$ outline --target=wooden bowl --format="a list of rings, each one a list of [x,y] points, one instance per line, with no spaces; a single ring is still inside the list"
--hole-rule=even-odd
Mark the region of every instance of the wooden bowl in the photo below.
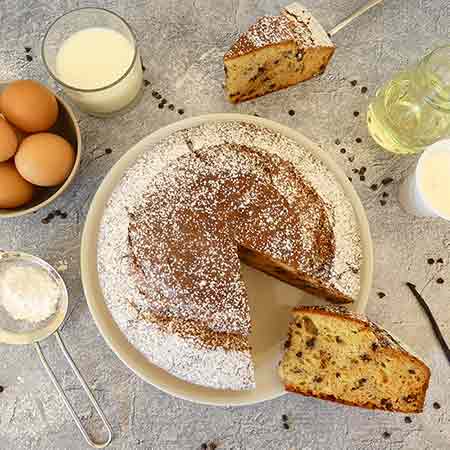
[[[20,207],[12,209],[0,209],[0,219],[16,217],[32,213],[48,205],[61,195],[68,187],[74,179],[80,164],[82,150],[81,133],[76,119],[71,107],[50,89],[47,87],[55,96],[58,102],[59,114],[56,122],[48,131],[59,135],[66,139],[72,146],[75,152],[75,162],[71,172],[62,185],[51,187],[35,187],[33,199],[28,203]],[[11,81],[0,81],[0,93],[6,88]]]

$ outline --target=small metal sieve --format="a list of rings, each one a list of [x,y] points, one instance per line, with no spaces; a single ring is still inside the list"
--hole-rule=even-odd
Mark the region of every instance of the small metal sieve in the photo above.
[[[0,280],[5,270],[10,266],[20,267],[31,266],[45,272],[54,282],[59,292],[57,311],[46,320],[35,323],[22,320],[14,320],[2,306],[2,300],[0,296],[0,343],[17,345],[32,344],[55,387],[83,436],[90,446],[97,448],[103,448],[109,445],[112,439],[112,429],[98,403],[74,362],[64,344],[58,330],[64,321],[68,308],[68,295],[66,286],[62,278],[54,268],[40,258],[21,252],[6,252],[0,250]],[[63,354],[83,388],[93,406],[102,420],[107,432],[107,440],[99,443],[93,441],[84,427],[47,361],[41,349],[40,342],[54,334]]]

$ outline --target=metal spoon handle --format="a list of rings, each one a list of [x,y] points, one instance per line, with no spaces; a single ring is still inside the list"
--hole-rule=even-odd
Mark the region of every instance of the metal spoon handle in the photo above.
[[[365,5],[357,10],[342,21],[339,23],[328,32],[328,35],[331,37],[349,24],[354,20],[369,10],[383,1],[384,0],[371,0]]]
[[[65,357],[83,388],[93,406],[100,417],[107,431],[108,438],[105,442],[99,443],[93,441],[86,430],[83,426],[80,419],[73,408],[69,400],[46,359],[38,342],[34,342],[35,349],[40,359],[55,387],[72,417],[78,428],[89,445],[94,448],[103,448],[109,445],[112,440],[112,429],[98,403],[74,362],[65,346],[61,337],[58,331],[56,331],[55,335],[59,345]]]

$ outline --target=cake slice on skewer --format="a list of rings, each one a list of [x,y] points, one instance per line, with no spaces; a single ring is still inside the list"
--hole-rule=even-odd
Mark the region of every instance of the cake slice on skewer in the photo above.
[[[279,16],[263,16],[243,34],[239,38],[224,57],[225,77],[225,87],[230,101],[234,103],[252,99],[290,86],[318,75],[324,72],[336,48],[320,24],[300,3],[293,3],[283,9]]]

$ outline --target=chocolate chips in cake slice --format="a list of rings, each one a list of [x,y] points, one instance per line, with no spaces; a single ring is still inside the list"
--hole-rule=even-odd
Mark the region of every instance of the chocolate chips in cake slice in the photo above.
[[[370,321],[333,307],[298,307],[293,311],[294,319],[290,329],[296,328],[296,332],[292,334],[279,368],[279,372],[287,390],[302,394],[367,408],[413,413],[422,411],[430,374],[428,367],[391,338],[389,334]],[[300,322],[310,325],[299,328],[295,325]],[[311,336],[311,330],[318,332]]]
[[[301,5],[295,3],[283,9],[279,16],[263,16],[243,34],[238,39],[224,56],[225,80],[225,87],[230,101],[236,103],[258,97],[285,88],[323,73],[334,51],[334,46],[321,26]]]

